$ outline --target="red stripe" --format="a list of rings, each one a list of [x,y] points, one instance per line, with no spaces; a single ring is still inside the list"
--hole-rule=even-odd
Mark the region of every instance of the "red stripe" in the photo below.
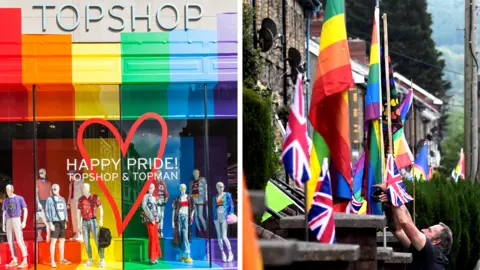
[[[348,183],[351,189],[353,182],[352,177],[350,148],[349,137],[349,123],[348,106],[341,93],[339,93],[325,98],[322,103],[316,102],[317,103],[312,102],[309,118],[314,127],[324,139],[329,148],[331,156],[336,166]],[[320,90],[314,90],[314,95],[319,95]],[[332,182],[337,181],[337,179],[332,179]],[[332,186],[336,186],[336,183],[332,183]]]
[[[312,93],[311,103],[312,107],[316,104],[322,102],[326,97],[346,90],[353,87],[354,85],[351,68],[350,64],[348,64],[337,68],[326,73],[321,76],[316,76],[313,88]]]
[[[22,84],[22,37],[21,8],[0,8],[0,84]]]

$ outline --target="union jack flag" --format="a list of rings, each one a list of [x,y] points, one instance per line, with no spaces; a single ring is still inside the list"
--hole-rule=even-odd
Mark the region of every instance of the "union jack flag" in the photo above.
[[[322,243],[335,243],[335,229],[333,211],[333,203],[332,199],[330,175],[328,169],[328,159],[325,157],[322,168],[322,174],[318,181],[311,208],[308,214],[308,224],[310,228],[316,236],[317,240]]]
[[[353,214],[358,214],[362,206],[363,202],[363,198],[362,197],[361,201],[356,199],[355,195],[352,195],[352,198],[350,202],[350,213]]]
[[[413,201],[413,198],[408,194],[402,181],[402,177],[394,168],[394,157],[390,154],[388,154],[387,161],[386,177],[387,185],[387,192],[390,198],[391,202],[394,206],[400,206],[409,202]]]
[[[287,172],[294,180],[298,186],[303,187],[303,184],[310,179],[309,148],[310,143],[307,133],[307,120],[306,122],[302,84],[302,75],[298,74],[297,81],[295,89],[294,98],[288,120],[285,139],[284,138],[283,150],[280,158]]]

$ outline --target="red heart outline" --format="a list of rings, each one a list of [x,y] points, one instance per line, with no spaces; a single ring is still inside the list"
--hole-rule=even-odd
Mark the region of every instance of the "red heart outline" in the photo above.
[[[91,118],[82,123],[78,130],[77,139],[77,145],[82,156],[82,157],[90,168],[91,162],[83,143],[83,135],[86,128],[92,124],[101,124],[108,128],[114,135],[121,148],[122,157],[126,156],[131,141],[138,127],[148,118],[154,118],[160,123],[162,130],[160,145],[156,158],[162,158],[164,153],[167,139],[168,131],[167,125],[163,117],[155,113],[150,112],[143,115],[135,121],[129,132],[125,141],[122,138],[116,127],[105,119],[97,118]],[[142,201],[144,196],[147,192],[150,185],[154,180],[153,176],[157,170],[155,165],[151,170],[148,179],[139,194],[132,207],[123,221],[122,220],[117,205],[110,192],[101,178],[98,174],[95,167],[91,166],[90,170],[94,174],[101,189],[105,195],[112,208],[116,223],[118,236],[122,234],[131,219]]]

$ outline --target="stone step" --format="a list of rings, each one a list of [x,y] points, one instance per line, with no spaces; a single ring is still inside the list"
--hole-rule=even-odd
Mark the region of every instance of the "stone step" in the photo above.
[[[411,263],[413,258],[411,253],[397,252],[393,252],[392,256],[384,262],[383,267],[384,270],[404,270],[408,267],[406,266]]]
[[[248,194],[249,195],[253,213],[255,215],[263,215],[263,212],[264,214],[266,208],[265,193],[260,191],[250,190],[249,189]]]
[[[259,240],[259,245],[261,250],[263,263],[266,266],[274,267],[277,266],[287,266],[292,264],[297,256],[297,243],[294,241],[272,240]],[[246,253],[242,256],[248,256]]]
[[[377,261],[385,261],[391,258],[393,254],[393,248],[389,247],[377,247]]]
[[[360,258],[360,249],[359,245],[338,244],[326,244],[314,242],[271,240],[259,240],[262,251],[263,261],[266,269],[311,269],[315,268],[324,269],[354,269],[355,262]]]
[[[335,227],[338,228],[351,228],[360,229],[364,228],[383,229],[386,223],[385,217],[376,215],[356,215],[340,213],[334,213]],[[305,229],[305,215],[298,215],[296,216],[291,216],[280,219],[280,229]]]

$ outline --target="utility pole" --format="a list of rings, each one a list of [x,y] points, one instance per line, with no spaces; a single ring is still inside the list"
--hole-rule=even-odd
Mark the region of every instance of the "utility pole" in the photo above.
[[[477,39],[477,23],[476,0],[465,0],[465,52],[464,65],[465,75],[464,79],[465,111],[464,127],[465,145],[465,174],[466,179],[471,179],[472,183],[476,181],[476,176],[478,168],[478,131],[478,91],[477,86],[478,66],[476,53]]]

